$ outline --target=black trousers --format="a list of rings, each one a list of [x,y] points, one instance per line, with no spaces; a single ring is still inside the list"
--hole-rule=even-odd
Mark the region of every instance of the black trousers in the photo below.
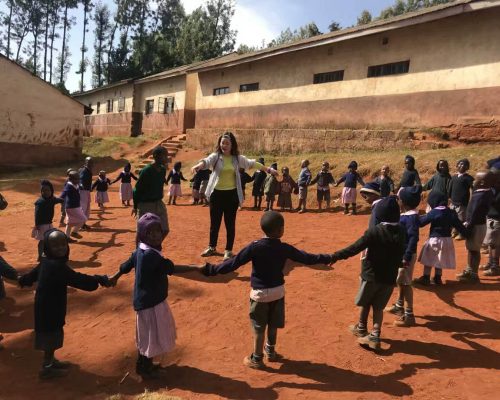
[[[235,237],[235,226],[236,216],[239,204],[239,200],[237,190],[233,190],[214,190],[210,197],[210,239],[209,246],[216,248],[220,228],[223,216],[226,228],[227,240],[225,250],[232,250]]]

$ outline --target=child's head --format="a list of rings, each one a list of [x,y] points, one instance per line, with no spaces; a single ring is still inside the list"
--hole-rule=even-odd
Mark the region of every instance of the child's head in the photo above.
[[[470,164],[469,160],[465,158],[466,159],[462,159],[457,162],[457,170],[460,174],[464,174],[466,171],[470,169]]]
[[[61,231],[57,229],[51,229],[44,234],[44,254],[48,259],[67,260],[69,256],[69,248],[68,239],[66,235]]]
[[[475,190],[480,189],[487,189],[491,188],[495,186],[495,180],[496,174],[491,171],[482,170],[484,171],[479,171],[476,173],[473,186]]]
[[[240,173],[244,173],[245,171],[245,169],[240,167],[239,170]]]
[[[68,168],[66,172],[66,176],[69,177],[70,173],[75,170],[71,168]]]
[[[174,167],[173,167],[175,171],[179,172],[181,170],[182,164],[179,160],[178,162],[176,162],[174,163]]]
[[[447,206],[448,202],[448,198],[447,198],[446,194],[442,193],[438,191],[431,191],[428,197],[428,203],[430,207],[434,209],[435,208],[441,206]]]
[[[128,173],[129,171],[130,173],[131,168],[131,164],[129,163],[127,163],[124,168],[124,171]]]
[[[103,179],[106,177],[106,171],[102,170],[100,171],[99,172],[99,177]]]
[[[326,161],[325,160],[322,164],[322,171],[327,172],[328,172],[330,168],[330,164]]]
[[[413,170],[415,167],[415,159],[414,157],[410,155],[406,155],[404,162],[405,166],[407,170]]]
[[[84,165],[89,169],[92,169],[93,165],[93,159],[91,157],[87,157],[86,156],[85,161]]]
[[[160,218],[156,215],[152,213],[146,213],[139,219],[137,227],[137,233],[139,241],[153,248],[157,249],[161,249],[161,244],[164,239],[164,233],[161,226],[161,222]]]
[[[41,196],[46,199],[48,199],[52,197],[54,192],[53,186],[50,181],[46,180],[42,180],[40,183],[41,187]]]
[[[356,171],[358,167],[358,165],[356,161],[351,161],[348,166],[348,170],[352,172]]]
[[[436,166],[436,170],[441,174],[445,174],[449,173],[449,165],[447,161],[447,160],[442,159],[440,160],[439,160]]]
[[[263,165],[265,165],[265,161],[263,157],[260,157],[258,160],[259,163]]]
[[[403,211],[407,211],[416,209],[419,205],[421,200],[422,186],[418,185],[409,187],[405,187],[400,190],[398,195],[400,200],[401,200],[401,204]]]
[[[78,185],[80,181],[80,177],[78,172],[73,170],[69,172],[68,178],[69,180],[72,184],[77,185]]]
[[[375,216],[379,222],[394,223],[398,223],[400,219],[400,209],[397,200],[396,196],[388,196],[388,197],[381,199],[377,205],[375,209]]]
[[[282,169],[282,175],[284,176],[288,176],[289,174],[289,168],[286,166],[285,165]]]
[[[390,170],[389,166],[385,165],[383,167],[382,165],[381,171],[381,175],[385,177],[389,176]]]
[[[360,192],[361,197],[370,205],[381,197],[380,186],[380,184],[374,181],[366,183],[361,189]]]
[[[284,232],[284,219],[281,213],[274,211],[266,211],[263,215],[260,222],[262,230],[263,230],[267,237],[272,238],[278,239],[282,237]]]
[[[310,163],[309,164],[309,160],[305,159],[306,160],[302,160],[301,163],[301,168],[306,168],[308,167]]]
[[[272,163],[270,167],[271,168],[275,170],[279,169],[278,168],[278,164],[276,163]]]
[[[165,165],[167,164],[168,160],[168,153],[167,149],[161,146],[158,146],[153,149],[153,157],[156,164]]]

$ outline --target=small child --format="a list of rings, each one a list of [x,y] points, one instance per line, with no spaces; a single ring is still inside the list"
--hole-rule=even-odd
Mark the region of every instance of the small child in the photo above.
[[[55,229],[45,232],[43,241],[44,245],[44,256],[39,265],[18,279],[21,287],[31,287],[34,282],[38,282],[35,294],[34,314],[35,320],[35,349],[44,351],[44,356],[42,366],[39,376],[43,380],[66,375],[69,364],[56,359],[54,355],[55,351],[63,346],[65,318],[67,310],[67,287],[69,286],[87,291],[95,291],[99,285],[109,287],[109,281],[106,275],[88,275],[76,272],[68,266],[69,251],[68,238],[63,232]]]
[[[500,270],[499,260],[500,256],[500,169],[494,168],[492,171],[494,175],[494,186],[495,196],[488,212],[487,217],[487,230],[484,242],[489,246],[489,259],[487,264],[483,266],[484,276],[500,276]],[[500,160],[499,162],[499,168],[500,166]]]
[[[265,171],[256,170],[254,173],[252,178],[253,180],[252,196],[254,197],[254,209],[258,210],[260,211],[262,203],[262,199],[264,194],[264,182],[267,175]],[[264,165],[264,158],[260,157],[258,161],[260,164]]]
[[[438,161],[436,168],[436,172],[433,176],[423,187],[423,191],[431,190],[431,192],[437,191],[442,194],[448,199],[449,193],[449,188],[451,180],[451,176],[449,172],[449,165],[447,161],[443,159]],[[431,211],[429,207],[427,211]]]
[[[170,351],[174,348],[177,335],[174,318],[167,302],[168,290],[168,275],[200,269],[195,267],[173,265],[172,261],[161,256],[162,243],[165,237],[159,217],[151,213],[145,213],[139,220],[137,226],[138,246],[127,261],[120,265],[119,271],[110,279],[111,285],[115,285],[120,277],[135,268],[135,277],[133,307],[136,312],[136,342],[138,350],[138,358],[136,364],[136,372],[144,379],[158,378],[158,368],[153,363],[153,358],[159,355]]]
[[[291,177],[289,173],[289,168],[285,166],[282,169],[282,179],[278,185],[278,198],[277,205],[283,212],[286,208],[291,211],[293,209],[292,198],[291,196],[293,191],[296,195],[299,191],[299,187]]]
[[[112,184],[120,180],[121,181],[120,188],[120,198],[123,206],[130,206],[130,202],[133,197],[133,190],[131,182],[133,178],[137,182],[137,178],[131,171],[131,164],[127,163],[124,167],[124,169],[115,180],[114,180],[109,184]]]
[[[297,183],[299,188],[299,204],[296,210],[300,213],[306,212],[307,205],[307,201],[308,187],[310,184],[312,177],[311,173],[308,167],[310,163],[309,164],[309,160],[302,160],[301,165],[301,170],[298,179]]]
[[[352,204],[352,215],[356,215],[356,199],[357,195],[356,188],[358,182],[362,186],[366,185],[363,180],[357,171],[358,165],[356,161],[351,161],[348,167],[348,172],[343,175],[337,182],[335,186],[338,187],[341,183],[345,182],[341,198],[345,208],[344,210],[344,214],[348,215],[349,211],[349,204]]]
[[[239,171],[242,188],[243,194],[243,200],[247,199],[246,198],[246,184],[252,182],[253,178],[253,177],[248,174],[245,170],[244,168],[239,168]],[[242,208],[241,204],[239,207],[239,210],[243,209]]]
[[[41,186],[41,196],[35,203],[35,226],[32,231],[32,237],[39,241],[38,244],[38,261],[40,261],[43,253],[44,244],[43,242],[44,234],[49,230],[53,229],[52,223],[54,215],[54,208],[56,204],[63,204],[64,200],[61,198],[54,197],[54,188],[50,181],[46,180],[42,180],[40,184]]]
[[[64,201],[61,205],[61,215],[59,223],[59,227],[61,227],[65,226],[66,211],[65,210],[65,205]],[[72,168],[68,168],[66,172],[66,179],[64,184],[66,185],[66,184],[69,180],[69,175],[73,170]]]
[[[69,174],[69,176],[62,193],[60,197],[65,200],[65,208],[66,216],[65,221],[66,225],[65,232],[68,237],[69,243],[73,243],[76,241],[70,237],[79,238],[83,238],[78,232],[83,225],[88,220],[81,207],[79,189],[80,176],[78,171],[72,170]]]
[[[462,235],[466,236],[466,230],[455,211],[447,207],[447,196],[439,191],[433,191],[429,194],[428,203],[431,209],[425,216],[420,217],[419,223],[421,227],[431,223],[429,237],[422,248],[418,259],[424,266],[423,275],[412,282],[426,286],[430,285],[430,276],[433,266],[435,269],[434,284],[438,285],[442,285],[442,269],[456,269],[455,251],[451,235],[451,231],[453,227],[459,231]]]
[[[376,216],[375,210],[377,205],[381,200],[380,185],[375,181],[366,183],[361,189],[360,192],[361,197],[371,206],[371,213],[369,223],[369,227],[372,227],[378,224],[381,221],[377,221]]]
[[[380,186],[381,197],[387,197],[390,195],[395,193],[394,183],[389,174],[390,174],[390,170],[389,166],[385,165],[381,167],[381,172],[380,174],[375,180]]]
[[[273,209],[273,205],[275,200],[276,193],[278,192],[278,182],[276,177],[272,174],[268,174],[265,179],[264,184],[264,194],[266,197],[266,201],[267,205],[264,211],[268,211]],[[271,168],[275,170],[278,168],[277,163],[271,164]]]
[[[456,211],[461,222],[465,222],[466,210],[470,200],[471,190],[473,186],[474,178],[466,172],[470,169],[470,163],[468,159],[462,159],[457,162],[457,174],[451,178],[448,195],[451,201],[450,208]],[[453,230],[452,237],[458,240],[463,240],[456,230]]]
[[[310,254],[296,248],[280,240],[284,233],[284,218],[279,212],[269,211],[263,214],[260,223],[261,227],[265,234],[264,238],[252,242],[239,252],[235,257],[217,265],[206,264],[202,272],[209,277],[218,274],[227,274],[252,261],[250,301],[250,316],[254,337],[254,348],[252,354],[244,358],[244,364],[251,368],[260,369],[266,367],[263,361],[264,353],[268,361],[273,362],[280,358],[275,349],[277,338],[277,330],[285,326],[285,291],[283,270],[288,259],[295,261],[304,265],[325,264],[331,263],[332,259],[331,255],[325,254]],[[267,341],[264,346],[266,327],[267,329]]]
[[[184,177],[181,171],[182,163],[180,162],[175,162],[173,169],[169,173],[166,180],[166,184],[168,185],[171,179],[171,183],[169,191],[169,196],[168,205],[176,205],[176,201],[177,197],[182,197],[181,185],[181,181],[188,181]]]
[[[380,350],[380,338],[383,319],[383,311],[391,297],[399,270],[402,266],[402,261],[405,250],[406,233],[404,228],[399,224],[400,212],[399,206],[395,197],[391,196],[382,199],[375,210],[376,216],[380,223],[366,231],[361,238],[348,247],[333,254],[333,262],[349,258],[367,249],[367,256],[362,260],[361,273],[361,285],[355,301],[357,305],[361,307],[359,322],[348,329],[358,338],[358,344],[376,351]],[[371,307],[373,311],[373,331],[368,335],[368,319]]]
[[[331,195],[330,190],[330,185],[335,183],[333,176],[330,171],[330,164],[326,161],[322,163],[322,169],[317,175],[310,183],[310,185],[317,184],[317,192],[318,210],[322,212],[322,201],[325,200],[326,202],[326,209],[329,210],[330,208]]]
[[[91,187],[91,191],[96,189],[95,201],[101,209],[104,209],[104,203],[109,202],[109,197],[107,192],[110,184],[111,186],[111,182],[106,176],[106,172],[102,169],[99,173],[98,178]]]
[[[466,219],[465,224],[467,228],[468,236],[466,240],[466,248],[468,252],[468,265],[457,277],[460,282],[467,283],[479,283],[478,269],[479,269],[481,255],[480,250],[487,231],[486,221],[489,210],[494,198],[492,187],[494,184],[494,174],[490,171],[480,171],[475,175],[474,188],[470,202],[467,208]]]
[[[418,172],[415,167],[415,159],[412,155],[407,155],[404,160],[405,168],[399,186],[399,188],[412,186],[417,185],[421,185],[421,181]]]
[[[205,195],[205,191],[208,183],[211,171],[208,169],[203,169],[205,170],[199,169],[190,181],[193,182],[192,192],[193,198],[193,204],[201,204],[205,205],[209,203],[208,202]]]
[[[420,203],[422,190],[421,186],[417,185],[416,186],[408,187],[402,189],[399,194],[401,206],[400,224],[405,228],[406,234],[406,244],[402,268],[399,269],[396,281],[399,293],[398,299],[394,305],[386,310],[400,317],[394,322],[394,326],[405,327],[415,326],[415,318],[413,312],[413,291],[412,287],[413,273],[417,257],[417,246],[419,238],[419,217],[417,209]]]

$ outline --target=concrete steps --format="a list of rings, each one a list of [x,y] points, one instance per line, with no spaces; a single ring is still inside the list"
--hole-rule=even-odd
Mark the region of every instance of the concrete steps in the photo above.
[[[142,159],[136,166],[135,173],[139,174],[142,169],[146,166],[154,162],[152,155],[153,149],[157,146],[162,146],[167,150],[168,154],[168,163],[171,164],[174,162],[175,157],[178,152],[183,146],[183,144],[186,140],[186,134],[178,134],[180,135],[172,136],[163,140],[152,148],[143,154]]]

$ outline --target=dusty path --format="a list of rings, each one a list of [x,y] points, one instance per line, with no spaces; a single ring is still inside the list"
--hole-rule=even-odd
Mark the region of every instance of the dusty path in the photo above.
[[[243,267],[233,275],[209,278],[193,273],[171,277],[169,300],[178,326],[178,345],[175,351],[162,359],[163,364],[168,365],[166,378],[153,384],[142,384],[133,372],[136,353],[134,342],[134,314],[131,303],[133,274],[123,277],[116,289],[100,289],[92,294],[70,290],[65,345],[57,355],[76,364],[68,378],[46,383],[39,382],[37,376],[41,355],[32,348],[32,290],[22,290],[7,284],[8,298],[0,303],[0,330],[5,336],[0,356],[0,399],[58,399],[103,398],[120,393],[128,397],[141,393],[147,388],[188,399],[383,399],[402,396],[418,399],[468,399],[495,398],[500,388],[500,308],[498,300],[500,279],[491,278],[476,286],[460,285],[455,282],[453,273],[445,273],[446,286],[416,291],[416,311],[418,326],[411,329],[392,328],[393,316],[385,318],[383,333],[387,350],[379,356],[361,349],[345,328],[357,318],[357,308],[352,304],[358,285],[359,259],[354,258],[337,264],[334,271],[320,267],[291,267],[286,280],[287,326],[279,333],[278,350],[287,358],[281,363],[271,363],[267,371],[252,371],[242,365],[242,358],[252,350],[248,316],[249,266]],[[128,209],[120,206],[116,186],[112,186],[110,195],[112,202],[103,214],[93,211],[91,223],[93,230],[71,249],[71,264],[77,270],[88,273],[113,273],[133,249],[135,224]],[[345,216],[340,213],[285,214],[286,226],[285,240],[301,248],[316,252],[329,252],[353,242],[367,226],[368,215]],[[15,185],[17,189],[4,192],[11,205],[1,216],[0,253],[22,271],[35,264],[36,242],[29,237],[33,219],[32,203],[38,190],[36,182]],[[208,208],[187,206],[187,199],[182,199],[180,206],[168,208],[172,229],[164,247],[164,253],[178,263],[202,263],[199,255],[208,240]],[[236,249],[261,235],[258,225],[260,213],[245,210],[238,214]],[[459,266],[465,263],[464,243],[456,244]],[[118,384],[128,371],[131,375]]]

